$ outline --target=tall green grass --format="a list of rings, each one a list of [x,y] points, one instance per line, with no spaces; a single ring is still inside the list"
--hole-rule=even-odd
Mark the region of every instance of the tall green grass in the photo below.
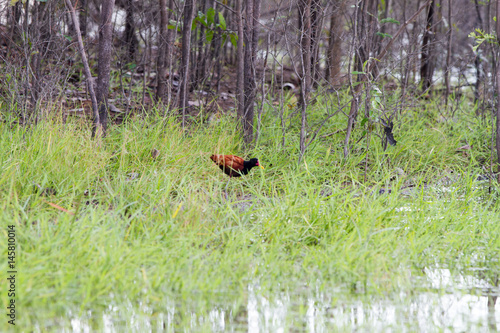
[[[253,283],[263,291],[341,288],[345,293],[381,294],[427,287],[415,284],[414,276],[422,276],[424,267],[447,267],[457,274],[468,274],[471,267],[485,267],[480,277],[492,280],[499,270],[500,224],[496,185],[486,185],[475,180],[489,160],[489,127],[476,122],[473,130],[464,122],[436,122],[407,110],[395,132],[398,145],[383,151],[378,137],[372,134],[369,152],[365,150],[366,138],[353,145],[352,154],[345,160],[342,150],[342,133],[319,139],[311,145],[302,162],[298,164],[298,133],[292,128],[287,132],[284,148],[280,143],[282,133],[277,116],[268,110],[264,115],[264,130],[257,145],[245,152],[232,118],[226,117],[209,124],[193,124],[185,132],[174,117],[138,118],[110,128],[108,137],[99,142],[91,140],[89,127],[76,121],[65,124],[47,121],[34,128],[11,128],[0,124],[0,218],[6,238],[6,225],[15,224],[17,229],[18,309],[18,328],[52,330],[67,326],[71,318],[104,311],[111,305],[129,304],[138,309],[140,303],[159,307],[170,299],[178,305],[189,300],[210,308],[210,300],[222,295],[239,304]],[[227,201],[224,191],[228,179],[208,158],[213,153],[258,157],[266,170],[254,169],[245,178],[229,180]],[[339,115],[327,123],[321,133],[330,133],[345,126],[345,119]],[[42,196],[37,186],[56,189],[56,195]],[[7,305],[6,289],[2,283],[0,291],[3,308]],[[455,151],[466,143],[475,147],[465,154]],[[7,261],[5,257],[0,262],[0,271],[7,272]],[[154,148],[160,151],[158,159],[152,159],[150,152]],[[6,242],[1,241],[0,251],[6,258]],[[54,204],[76,214],[69,214],[48,204]],[[1,330],[9,328],[4,319],[0,324]],[[91,319],[96,327],[103,324]]]

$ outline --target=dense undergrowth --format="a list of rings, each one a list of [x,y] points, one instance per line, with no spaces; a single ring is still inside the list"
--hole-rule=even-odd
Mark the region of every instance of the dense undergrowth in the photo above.
[[[405,109],[395,120],[396,146],[383,151],[379,136],[370,135],[370,146],[356,129],[351,156],[343,158],[343,132],[322,136],[345,127],[345,116],[340,114],[328,121],[299,164],[298,131],[292,127],[287,132],[283,147],[280,117],[269,109],[263,115],[263,132],[254,148],[244,151],[232,117],[223,116],[209,123],[194,123],[184,132],[175,117],[137,117],[109,129],[108,137],[99,142],[91,140],[87,123],[46,121],[33,128],[10,127],[0,123],[0,216],[4,239],[7,225],[16,225],[17,251],[18,328],[52,330],[67,326],[72,317],[90,316],[125,303],[138,310],[146,303],[152,316],[165,311],[165,303],[186,304],[188,300],[208,309],[212,300],[227,295],[236,310],[247,295],[249,286],[257,286],[261,292],[336,290],[353,295],[386,295],[394,292],[431,288],[414,280],[428,267],[445,267],[458,274],[471,274],[471,268],[482,267],[480,278],[492,283],[499,272],[500,228],[497,184],[477,181],[478,175],[487,173],[489,167],[491,123],[466,110],[444,119],[433,106],[426,108]],[[259,158],[266,170],[254,169],[245,177],[229,181],[227,200],[224,194],[227,179],[209,159],[211,153],[230,154]],[[311,122],[322,117],[324,108],[333,106],[319,103],[312,107]],[[0,290],[4,309],[7,304],[5,283]],[[161,151],[157,160],[151,157],[152,148]],[[6,260],[0,260],[0,271],[7,272]],[[1,252],[6,257],[6,241],[0,243]],[[176,323],[181,327],[190,320],[189,316]],[[46,188],[53,188],[56,193],[41,193]],[[473,149],[456,150],[467,144]]]

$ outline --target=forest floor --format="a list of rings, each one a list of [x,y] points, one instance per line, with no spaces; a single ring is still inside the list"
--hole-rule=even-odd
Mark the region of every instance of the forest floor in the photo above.
[[[113,106],[110,110],[111,119],[115,123],[120,123],[128,116],[147,113],[155,107],[154,97],[156,93],[157,80],[156,74],[147,67],[133,67],[131,68],[114,68],[113,75],[110,82],[110,92],[109,101]],[[205,116],[225,114],[226,113],[232,114],[235,108],[235,98],[237,75],[234,66],[224,67],[223,73],[220,78],[207,75],[201,79],[199,85],[192,85],[188,95],[188,114],[192,117],[198,117],[202,111]],[[64,94],[55,99],[52,103],[61,105],[63,120],[73,117],[90,119],[92,114],[91,103],[83,73],[74,73],[69,76]],[[279,70],[275,77],[271,77],[270,70],[266,69],[266,91],[273,93],[282,87],[274,86],[270,88],[270,82],[282,82],[288,92],[298,94],[298,84],[297,77],[292,68],[284,68]],[[174,73],[172,78],[167,78],[172,86],[171,98],[175,99],[178,92],[179,80],[178,74]],[[263,68],[258,69],[259,76],[264,72]],[[168,108],[164,108],[158,112],[166,112]],[[170,100],[166,100],[164,104],[168,104]]]
[[[342,153],[346,118],[341,112],[327,121],[299,164],[299,115],[285,105],[290,102],[290,95],[283,105],[263,107],[260,137],[253,147],[244,151],[233,117],[227,112],[208,122],[200,117],[192,117],[188,131],[183,131],[176,115],[139,114],[123,123],[112,125],[105,140],[92,140],[87,119],[45,120],[35,127],[14,127],[0,122],[0,215],[3,237],[7,240],[7,225],[14,225],[16,244],[16,300],[18,307],[16,331],[106,330],[110,331],[179,330],[202,331],[388,331],[462,331],[495,330],[500,324],[500,308],[497,302],[500,240],[498,184],[487,177],[490,163],[491,119],[476,117],[468,100],[461,100],[452,114],[447,114],[437,101],[426,100],[404,108],[394,121],[397,145],[384,150],[376,133],[365,135],[359,129],[352,139],[352,153],[345,159]],[[208,159],[212,153],[258,157],[265,170],[253,169],[247,176],[229,181],[227,200],[223,191],[229,179]],[[309,122],[316,125],[325,115],[326,110],[338,108],[337,99],[322,97],[310,109]],[[1,284],[0,290],[3,309],[8,303],[6,284]],[[13,330],[4,318],[0,324],[0,331]],[[0,242],[0,252],[7,256],[7,241]],[[7,272],[7,259],[0,260],[0,271]],[[154,159],[151,154],[153,148],[161,153]]]

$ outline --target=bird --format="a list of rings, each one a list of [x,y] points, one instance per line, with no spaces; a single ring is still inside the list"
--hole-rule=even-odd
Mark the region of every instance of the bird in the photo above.
[[[221,170],[231,178],[234,177],[240,177],[247,174],[254,167],[258,166],[263,169],[265,168],[259,164],[259,160],[256,158],[252,158],[246,162],[243,158],[233,155],[211,155],[210,159],[219,166]],[[226,200],[227,198],[227,188],[229,180],[226,186]]]
[[[220,167],[220,169],[230,177],[239,177],[247,174],[253,167],[258,166],[263,169],[265,168],[259,164],[259,160],[256,158],[252,158],[246,162],[243,158],[233,155],[211,155],[210,159],[216,164]]]

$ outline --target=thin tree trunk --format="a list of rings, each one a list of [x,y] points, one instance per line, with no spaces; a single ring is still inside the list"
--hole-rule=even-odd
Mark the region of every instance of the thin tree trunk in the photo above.
[[[80,0],[79,3],[80,3],[79,16],[79,22],[81,31],[81,35],[84,39],[85,38],[87,34],[87,11],[88,7],[87,0]]]
[[[476,75],[476,79],[474,91],[474,103],[477,104],[480,98],[480,94],[479,89],[481,82],[481,56],[479,52],[477,52],[476,55],[474,63],[475,63]],[[477,16],[477,23],[480,29],[483,29],[483,23],[480,11],[480,7],[478,1],[479,0],[475,0],[475,5]],[[451,37],[450,39],[450,44],[451,42]],[[479,111],[479,108],[476,109]]]
[[[446,108],[447,110],[449,96],[451,92],[450,80],[451,64],[452,41],[452,35],[453,27],[451,21],[451,16],[452,0],[448,0],[448,22],[449,28],[447,42],[447,49],[446,64],[445,81],[446,89],[445,102]]]
[[[174,41],[177,35],[177,23],[174,29],[168,29],[166,37],[166,63],[168,70],[168,81],[166,93],[167,95],[167,104],[172,108],[177,101],[176,98],[172,99],[172,87],[174,78],[173,71],[173,67],[174,63],[173,59],[172,54],[174,47]],[[177,22],[177,16],[172,15],[171,11],[173,11],[175,7],[174,0],[169,0],[168,9],[169,7],[169,20],[171,17]]]
[[[300,101],[301,111],[300,151],[299,164],[304,154],[306,146],[307,114],[307,107],[309,99],[309,95],[311,86],[311,65],[312,61],[311,48],[312,31],[311,16],[312,0],[299,0],[298,7],[298,15],[301,52],[300,62],[301,70],[301,79],[300,83],[301,87]]]
[[[156,99],[159,103],[164,100],[167,88],[167,71],[168,69],[167,56],[169,44],[167,33],[168,33],[168,21],[167,0],[159,0],[160,12],[159,34],[158,43],[157,75],[157,84]]]
[[[115,0],[104,0],[101,9],[101,20],[99,30],[98,63],[97,96],[97,101],[99,109],[99,121],[98,125],[94,127],[92,133],[93,137],[102,135],[104,138],[106,135],[108,120],[108,105],[107,101],[109,90],[110,69],[112,48],[112,36],[113,28],[111,19],[114,7]]]
[[[427,16],[426,24],[426,28],[424,34],[422,45],[421,60],[421,66],[420,73],[421,79],[422,91],[425,92],[430,88],[432,84],[433,68],[433,52],[434,30],[434,21],[435,5],[435,1],[433,0],[430,4]]]
[[[260,15],[260,4],[261,0],[253,0],[253,13],[252,34],[252,65],[255,71],[255,64],[256,54],[258,43],[258,30]],[[254,82],[255,84],[255,79]]]
[[[352,78],[351,67],[349,61],[349,68],[348,72],[349,78],[350,90],[352,94],[352,97],[346,132],[346,135],[344,141],[344,158],[348,157],[350,150],[349,144],[352,131],[355,121],[357,117],[359,105],[359,92],[361,89],[361,84],[354,86]],[[360,9],[360,2],[357,2],[356,8],[354,14],[354,26],[353,30],[354,34],[350,52],[349,57],[352,58],[352,53],[354,53],[354,69],[358,71],[358,67],[359,52],[357,55],[355,50],[360,46],[358,31],[360,30],[359,25],[359,16],[363,14]],[[357,76],[358,83],[359,81],[359,73]]]
[[[127,0],[125,6],[126,4],[126,14],[124,38],[127,48],[127,54],[126,56],[127,62],[134,62],[138,43],[138,40],[135,34],[134,8],[133,4],[133,0]]]
[[[181,66],[181,80],[179,104],[182,111],[182,127],[184,128],[186,124],[186,116],[188,97],[190,74],[191,39],[191,34],[193,18],[196,4],[196,0],[186,0],[184,5],[183,16],[182,43]]]
[[[216,96],[220,93],[221,69],[221,63],[224,57],[224,52],[222,42],[221,30],[218,28],[214,35],[210,51],[210,58],[213,68],[213,73],[211,79],[211,84],[216,86]],[[218,17],[216,17],[216,23],[220,23]],[[221,11],[223,14],[225,11],[225,7]],[[217,10],[217,3],[215,7]]]
[[[255,68],[257,37],[258,22],[260,10],[260,0],[246,0],[246,14],[244,38],[245,44],[244,58],[245,63],[244,74],[244,87],[245,99],[243,123],[243,135],[244,141],[247,145],[253,141],[254,102],[256,93]]]
[[[29,117],[27,112],[28,108],[29,87],[30,67],[30,58],[29,54],[31,53],[31,48],[29,45],[29,40],[31,40],[31,35],[29,29],[28,19],[29,15],[29,9],[28,11],[30,1],[27,0],[25,4],[24,11],[23,34],[23,48],[25,59],[25,81],[23,82],[24,86],[24,98],[21,117],[22,117],[22,123],[26,124]]]
[[[253,22],[253,0],[245,0],[245,9],[244,32],[244,61],[245,65],[244,70],[244,94],[245,98],[244,107],[244,112],[242,120],[242,125],[244,142],[249,143],[253,139],[248,135],[252,133],[252,128],[253,122],[249,124],[248,120],[253,117],[253,98],[252,94],[254,87],[254,82],[252,82],[253,74],[252,62]]]
[[[266,45],[265,56],[262,68],[263,68],[262,72],[261,81],[261,103],[260,107],[258,111],[257,120],[257,129],[255,135],[255,141],[257,144],[261,131],[261,127],[262,123],[261,122],[263,110],[265,104],[266,94],[265,84],[266,72],[268,60],[270,40],[270,32],[268,32]]]
[[[39,98],[41,87],[40,81],[41,77],[40,69],[41,63],[40,54],[41,50],[39,46],[41,45],[40,34],[41,27],[40,24],[40,3],[35,1],[33,5],[33,14],[32,12],[33,21],[31,26],[32,34],[32,44],[33,52],[31,52],[32,61],[31,59],[32,83],[31,96],[32,116],[35,126],[38,122],[39,118],[39,113],[38,106]]]
[[[391,10],[392,4],[392,0],[385,0],[385,5],[383,18],[388,18]],[[380,32],[383,34],[387,32],[387,25],[385,24],[381,26],[381,28]],[[377,53],[380,53],[382,49],[383,43],[381,42],[379,43],[378,44]]]
[[[84,72],[87,80],[87,84],[92,105],[94,128],[98,126],[99,122],[99,118],[98,105],[96,95],[94,91],[94,87],[93,80],[85,51],[81,34],[79,22],[76,15],[74,7],[72,5],[71,0],[65,0],[69,11],[73,21],[77,38],[79,51],[82,61],[84,68]]]
[[[199,33],[194,34],[195,38],[198,38],[197,53],[195,54],[196,60],[193,65],[194,65],[193,70],[194,74],[193,86],[195,89],[202,86],[200,85],[205,81],[206,77],[206,58],[208,55],[208,53],[204,51],[204,40],[206,32],[206,29],[204,25],[200,24],[198,28]],[[206,14],[206,0],[201,0],[201,12]]]
[[[320,0],[312,0],[311,5],[311,57],[311,85],[315,88],[318,86],[320,77],[320,67],[319,54],[320,38],[323,25],[323,20],[324,16],[322,10]]]
[[[236,91],[237,101],[237,110],[238,118],[243,124],[244,114],[245,101],[244,88],[244,70],[245,66],[244,51],[244,37],[242,5],[242,0],[237,0],[236,5],[237,27],[238,31],[237,52],[237,87]]]
[[[357,19],[358,17],[359,22],[357,25],[357,40],[354,42],[357,42],[356,48],[355,61],[355,70],[359,72],[363,72],[363,67],[364,63],[368,60],[369,56],[369,43],[368,32],[369,20],[370,20],[367,8],[373,0],[366,0],[368,1],[363,1],[355,8],[358,12]],[[359,83],[360,75],[357,75],[357,80]]]
[[[52,37],[55,30],[53,26],[55,14],[54,5],[52,2],[39,2],[40,12],[40,18],[41,24],[39,33],[41,42],[39,47],[40,57],[42,60],[48,57],[49,54],[54,55],[53,47],[54,41]]]
[[[496,115],[496,143],[497,161],[497,165],[500,170],[500,67],[497,62],[496,71],[496,92],[497,96]],[[497,18],[496,23],[496,32],[500,32],[500,19],[500,0],[497,0],[496,15]],[[497,38],[500,43],[500,39],[497,33]]]
[[[14,41],[15,43],[21,34],[15,31],[19,28],[19,24],[22,12],[21,10],[22,2],[18,1],[15,5],[11,7],[12,13],[12,19],[10,22],[10,37],[9,49],[10,51],[10,46]]]

